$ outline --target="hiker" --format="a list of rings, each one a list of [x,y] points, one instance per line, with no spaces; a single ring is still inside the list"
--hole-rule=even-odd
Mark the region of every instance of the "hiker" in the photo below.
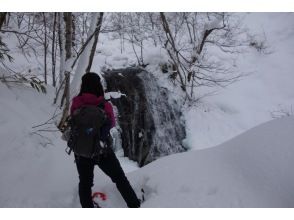
[[[140,201],[137,197],[126,176],[112,148],[109,140],[110,134],[110,129],[115,126],[115,120],[112,105],[104,99],[104,91],[98,74],[92,72],[88,72],[82,76],[82,82],[79,95],[73,98],[70,111],[72,117],[78,109],[80,109],[85,106],[95,106],[104,110],[106,117],[106,121],[100,129],[100,139],[103,143],[99,142],[104,148],[103,152],[96,156],[90,157],[86,157],[79,155],[74,151],[76,164],[79,177],[79,194],[81,206],[84,208],[88,207],[89,208],[95,205],[92,200],[92,192],[91,187],[93,186],[94,170],[94,166],[97,165],[105,174],[109,176],[116,185],[123,198],[127,204],[128,207],[133,208],[140,207]]]

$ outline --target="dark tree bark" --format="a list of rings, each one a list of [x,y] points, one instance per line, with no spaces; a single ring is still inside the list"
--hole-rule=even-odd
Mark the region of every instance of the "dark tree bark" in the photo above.
[[[1,29],[3,24],[4,24],[7,13],[8,12],[0,12],[0,31]]]
[[[72,53],[72,49],[71,51],[72,45],[72,13],[70,12],[66,12],[64,13],[65,29],[65,37],[66,39],[65,44],[66,60],[67,60],[71,57]]]
[[[56,30],[57,18],[57,14],[55,11],[54,15],[53,28],[52,45],[52,73],[53,87],[56,87],[56,49],[55,51],[56,43]]]
[[[72,48],[75,48],[76,44],[76,25],[74,24],[76,24],[75,20],[76,18],[74,14],[72,14]]]
[[[47,84],[47,51],[48,47],[47,36],[47,26],[46,15],[43,11],[42,15],[43,13],[43,17],[44,31],[44,44],[43,42],[44,48],[44,74],[45,84]]]

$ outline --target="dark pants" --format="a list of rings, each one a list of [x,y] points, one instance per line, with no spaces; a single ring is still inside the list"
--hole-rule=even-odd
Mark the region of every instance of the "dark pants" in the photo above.
[[[129,182],[124,173],[116,156],[111,149],[104,158],[103,156],[97,163],[97,160],[76,156],[75,155],[77,168],[79,175],[79,192],[80,202],[83,208],[89,208],[93,207],[92,196],[92,192],[91,187],[93,186],[94,170],[94,166],[98,165],[101,170],[107,175],[111,178],[111,179],[116,185],[123,198],[127,204],[127,206],[131,208],[135,208],[140,207],[140,201],[137,197]]]

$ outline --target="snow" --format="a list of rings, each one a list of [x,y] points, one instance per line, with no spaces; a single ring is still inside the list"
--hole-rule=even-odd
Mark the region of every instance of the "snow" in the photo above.
[[[30,88],[17,88],[9,89],[2,83],[0,83],[1,118],[0,122],[1,126],[0,133],[1,144],[0,153],[0,171],[1,175],[0,184],[0,207],[50,207],[71,206],[71,201],[74,196],[73,188],[66,187],[72,182],[76,181],[73,172],[72,162],[63,154],[64,148],[59,134],[38,132],[46,138],[42,138],[37,134],[32,134],[38,129],[33,129],[32,127],[48,120],[48,118],[56,109],[50,105],[46,96]]]
[[[294,151],[293,147],[294,141],[293,133],[294,125],[294,117],[286,117],[281,119],[272,121],[259,126],[221,145],[212,148],[178,154],[162,158],[130,174],[131,181],[138,187],[145,188],[147,201],[143,205],[143,207],[293,207],[294,203],[294,195],[293,191],[294,177],[294,173],[292,172]]]
[[[105,94],[105,99],[109,99],[112,98],[116,99],[122,97],[120,96],[125,96],[127,95],[120,92],[108,92],[106,93]]]
[[[271,121],[254,128],[235,138],[218,146],[212,148],[182,153],[161,158],[150,164],[140,169],[128,174],[128,178],[133,185],[138,195],[141,195],[140,189],[144,187],[146,200],[141,207],[164,207],[168,208],[175,207],[266,207],[293,207],[294,203],[294,195],[293,191],[294,177],[294,173],[292,172],[294,151],[293,147],[294,141],[293,131],[294,127],[294,116]],[[94,185],[94,190],[101,190],[110,196],[110,198],[106,206],[115,207],[126,207],[114,185],[108,181],[104,184],[100,176],[98,185]]]
[[[143,133],[141,132],[139,132],[138,136],[139,138],[143,137]]]
[[[204,30],[208,30],[220,28],[223,26],[222,21],[222,15],[217,15],[219,16],[215,16],[212,21],[209,21],[211,22],[205,24],[204,26]]]
[[[51,104],[54,96],[54,91],[51,87],[47,86],[48,94],[39,93],[30,87],[14,86],[10,89],[0,81],[0,103],[1,107],[0,124],[0,137],[1,141],[0,154],[0,173],[2,177],[0,180],[0,207],[79,207],[78,188],[78,177],[74,161],[73,155],[69,156],[65,153],[66,143],[61,140],[61,134],[53,124],[34,128],[33,127],[41,124],[49,119],[57,109]],[[129,172],[138,169],[138,165],[134,162],[123,156],[122,149],[117,149],[116,153],[122,164],[124,164],[124,171]],[[43,132],[38,130],[55,130],[55,132]],[[98,178],[95,182],[101,182],[101,176],[97,174]]]
[[[177,154],[162,158],[140,169],[125,158],[121,158],[122,152],[117,150],[117,153],[130,181],[138,195],[142,195],[139,190],[144,187],[146,200],[141,207],[293,207],[294,201],[293,189],[294,179],[293,168],[294,120],[293,116],[271,121],[252,129],[237,137],[221,145],[206,149]],[[46,139],[41,138],[37,135],[32,135],[32,126],[47,120],[47,116],[54,110],[44,97],[45,95],[28,88],[14,88],[10,91],[2,82],[0,86],[1,94],[1,128],[0,137],[2,141],[0,152],[0,175],[6,178],[0,178],[0,207],[79,207],[77,182],[78,178],[73,158],[64,153],[65,143],[60,138],[60,133],[45,133],[51,143],[46,145]],[[108,195],[108,200],[100,205],[106,207],[126,207],[124,202],[111,180],[95,167],[95,184],[92,190],[104,192]]]

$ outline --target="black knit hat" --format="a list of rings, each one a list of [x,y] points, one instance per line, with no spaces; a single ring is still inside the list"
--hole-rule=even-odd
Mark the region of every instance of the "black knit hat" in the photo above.
[[[90,81],[94,81],[97,82],[97,80],[100,84],[100,79],[99,75],[93,72],[89,72],[85,74],[82,76],[82,82]]]
[[[81,86],[80,95],[83,93],[90,93],[96,95],[97,97],[101,96],[105,96],[104,95],[103,87],[102,87],[99,75],[93,72],[88,72],[82,76],[82,82]]]

